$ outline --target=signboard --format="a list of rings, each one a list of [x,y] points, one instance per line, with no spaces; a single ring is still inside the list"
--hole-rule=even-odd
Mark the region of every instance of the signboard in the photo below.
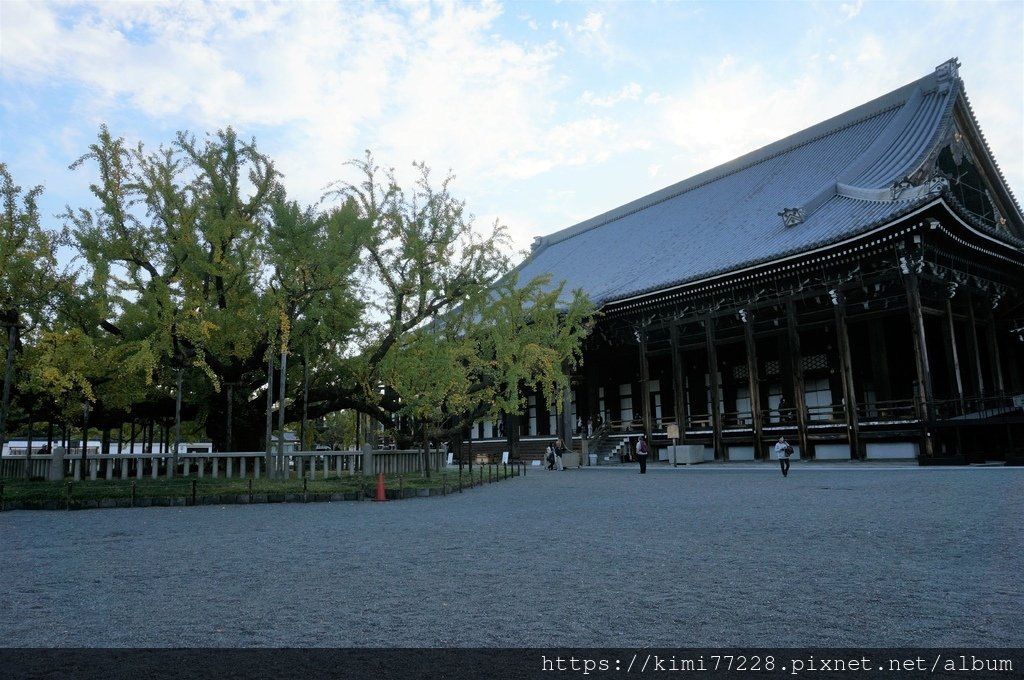
[[[678,439],[679,436],[678,425],[673,423],[674,424],[666,424],[666,431],[668,438],[673,440]]]

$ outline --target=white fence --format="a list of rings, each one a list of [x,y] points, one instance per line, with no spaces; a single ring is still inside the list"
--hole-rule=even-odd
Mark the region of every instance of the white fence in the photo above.
[[[177,470],[172,454],[101,454],[87,451],[84,461],[80,453],[64,456],[64,449],[56,449],[52,454],[12,455],[0,457],[0,478],[26,478],[26,464],[30,468],[27,476],[55,480],[66,478],[96,480],[157,478],[171,476],[205,478],[261,477],[266,474],[266,452],[179,453]],[[312,479],[346,475],[405,474],[423,471],[424,457],[422,450],[391,450],[367,449],[363,451],[294,451],[272,456],[272,465],[280,461],[286,476]],[[431,470],[439,469],[445,465],[443,453],[433,449],[430,453]]]

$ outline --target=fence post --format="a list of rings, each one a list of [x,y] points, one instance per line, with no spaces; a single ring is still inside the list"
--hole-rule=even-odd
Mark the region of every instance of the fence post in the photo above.
[[[368,443],[364,443],[362,450],[362,465],[363,469],[362,472],[364,478],[372,475],[374,470],[373,451],[373,447]]]
[[[55,447],[51,453],[49,471],[47,477],[48,481],[59,481],[63,480],[65,476],[64,465],[65,449],[62,447]]]

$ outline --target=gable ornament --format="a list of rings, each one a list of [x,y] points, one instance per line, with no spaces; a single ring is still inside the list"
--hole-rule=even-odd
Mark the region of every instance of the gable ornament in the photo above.
[[[891,185],[890,190],[891,200],[895,201],[904,191],[912,187],[913,184],[908,176],[906,176],[896,181]]]
[[[784,227],[793,227],[805,221],[805,214],[803,208],[785,208],[777,214],[783,218]]]

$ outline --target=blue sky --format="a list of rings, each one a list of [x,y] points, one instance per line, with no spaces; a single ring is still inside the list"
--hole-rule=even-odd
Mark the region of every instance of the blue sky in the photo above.
[[[0,0],[0,156],[21,186],[45,186],[42,207],[50,225],[64,206],[91,207],[88,169],[68,170],[106,122],[114,134],[150,147],[170,143],[178,129],[202,135],[230,125],[275,159],[291,198],[314,204],[330,181],[356,178],[344,163],[371,148],[379,162],[408,177],[414,160],[457,174],[454,188],[483,226],[497,219],[508,226],[518,249],[526,249],[535,236],[559,230],[765,145],[920,78],[951,57],[959,58],[969,98],[991,148],[1018,201],[1024,193],[1024,2],[949,1],[915,2],[513,2],[453,3],[395,2],[60,2]]]

